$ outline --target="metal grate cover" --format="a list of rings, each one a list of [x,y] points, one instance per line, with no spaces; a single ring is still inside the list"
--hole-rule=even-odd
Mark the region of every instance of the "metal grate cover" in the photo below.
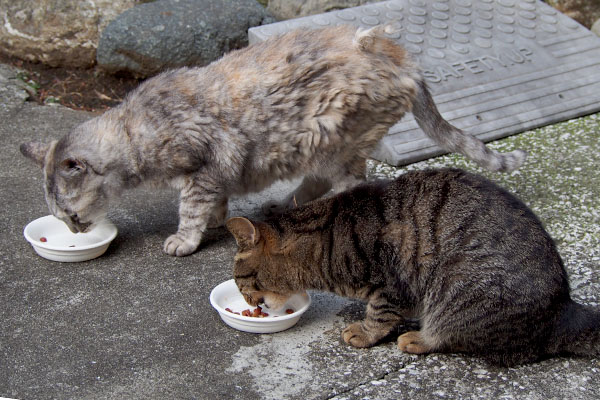
[[[256,27],[249,30],[250,44],[299,27],[312,28],[345,24],[368,27],[391,22],[400,27],[399,32],[390,37],[405,46],[418,60],[441,114],[453,124],[485,141],[489,141],[537,127],[595,112],[600,111],[600,39],[578,23],[538,0],[393,0]],[[407,115],[403,120],[391,128],[373,155],[377,159],[395,165],[402,165],[445,153],[423,134],[411,115]]]

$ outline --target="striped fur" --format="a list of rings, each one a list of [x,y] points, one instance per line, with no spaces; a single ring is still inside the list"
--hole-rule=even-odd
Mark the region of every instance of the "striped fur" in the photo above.
[[[452,169],[405,173],[394,181],[364,184],[333,197],[313,202],[262,222],[253,222],[241,217],[230,219],[226,224],[237,240],[240,252],[234,263],[234,277],[242,293],[255,304],[263,301],[269,306],[278,305],[293,293],[311,289],[327,291],[367,301],[366,318],[347,327],[342,334],[344,340],[353,346],[368,347],[395,333],[406,318],[418,318],[421,330],[404,333],[397,339],[401,350],[417,354],[435,352],[467,352],[481,355],[496,363],[510,365],[535,361],[547,356],[564,353],[600,356],[600,312],[572,302],[566,272],[553,241],[535,215],[518,199],[483,177]]]
[[[105,212],[109,202],[125,190],[142,184],[171,187],[181,191],[178,232],[165,240],[164,249],[168,254],[183,256],[196,250],[207,227],[223,224],[229,197],[261,190],[276,181],[304,175],[306,179],[287,200],[266,210],[279,211],[296,201],[301,204],[320,196],[331,189],[341,191],[365,180],[365,160],[388,129],[412,109],[426,134],[445,147],[461,153],[492,170],[511,170],[520,166],[525,156],[522,151],[500,154],[488,149],[481,141],[451,126],[437,111],[417,66],[402,48],[383,36],[380,28],[357,32],[356,28],[344,26],[310,31],[298,30],[228,54],[218,61],[202,68],[184,68],[165,72],[144,82],[117,107],[79,126],[50,147],[34,143],[22,144],[21,151],[44,168],[47,203],[52,213],[66,222],[73,231],[84,231]]]

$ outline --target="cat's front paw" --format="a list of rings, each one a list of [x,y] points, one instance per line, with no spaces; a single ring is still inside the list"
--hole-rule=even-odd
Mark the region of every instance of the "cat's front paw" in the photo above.
[[[347,343],[355,347],[363,348],[373,346],[377,340],[365,330],[361,322],[357,322],[345,328],[342,332],[342,337],[345,343]]]
[[[397,341],[399,349],[407,353],[416,354],[424,354],[432,352],[431,347],[426,344],[423,339],[419,331],[410,331],[399,336]]]
[[[188,255],[192,253],[198,248],[199,242],[185,237],[179,234],[173,234],[167,238],[164,244],[164,251],[168,254],[174,256],[184,256]]]

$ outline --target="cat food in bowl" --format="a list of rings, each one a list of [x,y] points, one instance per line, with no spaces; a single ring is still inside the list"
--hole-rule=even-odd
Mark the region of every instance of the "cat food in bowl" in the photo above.
[[[24,235],[26,239],[33,247],[37,254],[49,260],[64,262],[76,262],[89,260],[98,257],[104,253],[112,240],[116,237],[117,229],[110,221],[104,220],[97,224],[91,231],[84,233],[72,233],[64,222],[51,215],[34,220],[24,228]]]
[[[213,289],[210,295],[210,301],[212,305],[219,313],[222,320],[228,325],[236,329],[247,332],[256,333],[272,333],[282,331],[291,327],[297,323],[303,313],[307,310],[311,303],[311,299],[308,293],[301,294],[297,294],[291,297],[282,309],[278,310],[274,310],[267,308],[263,305],[259,307],[252,307],[247,304],[244,299],[233,279],[231,279],[220,284]]]

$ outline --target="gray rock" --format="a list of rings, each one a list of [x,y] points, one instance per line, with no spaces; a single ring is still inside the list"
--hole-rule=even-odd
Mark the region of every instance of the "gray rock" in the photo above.
[[[592,26],[591,31],[595,33],[598,36],[600,36],[600,17]]]
[[[69,0],[0,0],[0,16],[3,20],[0,26],[0,51],[8,55],[29,61],[40,62],[55,67],[63,66],[72,67],[89,67],[95,63],[96,49],[100,32],[114,18],[141,0],[97,0],[91,1]]]
[[[269,0],[268,5],[268,11],[279,20],[282,20],[317,14],[334,10],[359,6],[364,4],[377,2],[377,0]]]
[[[111,73],[125,71],[139,77],[149,76],[168,68],[190,65],[205,65],[217,59],[230,50],[246,46],[248,42],[247,35],[248,28],[275,21],[264,8],[254,0],[159,0],[155,2],[139,5],[126,11],[109,24],[101,35],[97,55],[97,61],[100,67]]]
[[[600,1],[596,0],[546,0],[547,3],[566,15],[580,23],[584,26],[589,29],[592,25],[600,16]]]

